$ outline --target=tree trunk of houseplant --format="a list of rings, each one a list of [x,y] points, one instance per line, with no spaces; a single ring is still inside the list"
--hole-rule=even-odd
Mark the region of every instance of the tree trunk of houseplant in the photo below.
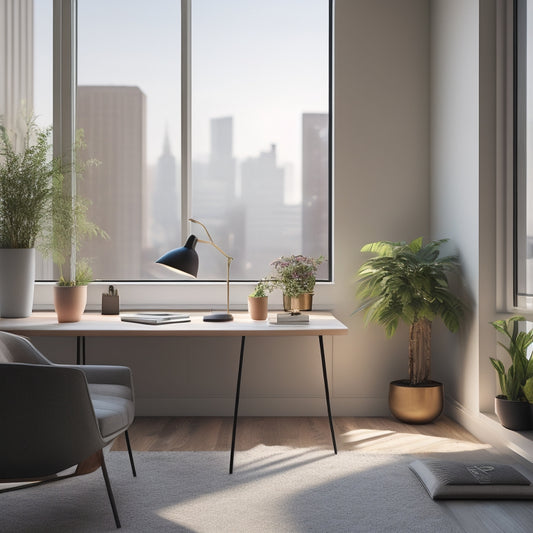
[[[416,321],[410,326],[409,337],[409,380],[394,381],[390,384],[389,393],[389,406],[393,415],[400,420],[407,423],[420,424],[430,423],[441,414],[443,407],[443,384],[430,380],[431,360],[431,321],[424,318]]]
[[[30,316],[32,312],[35,275],[35,248],[0,248],[0,316],[4,318],[22,318]]]
[[[431,361],[431,321],[424,318],[418,320],[410,325],[409,338],[409,381],[411,385],[423,384],[430,381]]]

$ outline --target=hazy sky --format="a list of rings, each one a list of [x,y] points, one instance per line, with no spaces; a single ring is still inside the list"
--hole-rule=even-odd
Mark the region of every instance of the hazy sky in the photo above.
[[[296,173],[300,173],[301,145],[301,113],[306,112],[327,112],[328,18],[328,0],[192,0],[193,158],[204,156],[208,151],[210,117],[234,116],[234,151],[238,158],[254,156],[276,143],[280,164],[291,163]],[[173,0],[79,0],[79,50],[78,83],[82,85],[132,85],[140,87],[147,97],[147,147],[149,164],[153,164],[161,152],[165,128],[168,128],[174,153],[179,155],[180,103],[180,1]],[[36,50],[35,66],[37,90],[35,107],[45,121],[51,114],[51,0],[35,0]]]

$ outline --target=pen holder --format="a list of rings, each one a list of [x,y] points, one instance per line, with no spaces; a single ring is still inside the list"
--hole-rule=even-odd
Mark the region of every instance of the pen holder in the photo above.
[[[102,293],[102,315],[119,315],[119,295],[114,295]]]

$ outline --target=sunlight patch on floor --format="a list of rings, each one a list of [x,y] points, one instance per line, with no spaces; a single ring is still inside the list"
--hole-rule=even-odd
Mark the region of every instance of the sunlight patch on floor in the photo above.
[[[344,446],[349,449],[356,449],[363,450],[367,448],[377,452],[381,451],[389,453],[419,453],[436,451],[443,452],[472,451],[474,450],[489,449],[490,445],[478,442],[468,441],[452,438],[434,436],[417,433],[406,433],[389,430],[363,429],[358,429],[342,433],[341,438]]]

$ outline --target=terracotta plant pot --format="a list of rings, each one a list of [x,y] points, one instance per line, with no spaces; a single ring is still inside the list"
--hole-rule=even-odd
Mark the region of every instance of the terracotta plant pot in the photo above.
[[[284,311],[289,311],[293,310],[297,307],[298,311],[311,311],[312,307],[313,293],[303,293],[296,297],[291,297],[283,294],[283,301]]]
[[[413,424],[426,424],[431,422],[441,414],[443,409],[443,384],[435,381],[425,385],[421,385],[411,386],[407,380],[398,380],[390,383],[389,394],[389,407],[393,415],[402,422]]]
[[[268,315],[268,296],[260,297],[252,297],[248,296],[248,309],[250,316],[253,320],[266,320]]]
[[[507,400],[505,397],[499,395],[495,399],[495,411],[502,425],[508,429],[516,431],[524,431],[533,429],[531,408],[529,403],[525,402]]]
[[[73,287],[56,285],[54,288],[54,305],[58,318],[58,322],[62,323],[67,322],[76,322],[80,320],[86,306],[87,298],[87,285]]]

